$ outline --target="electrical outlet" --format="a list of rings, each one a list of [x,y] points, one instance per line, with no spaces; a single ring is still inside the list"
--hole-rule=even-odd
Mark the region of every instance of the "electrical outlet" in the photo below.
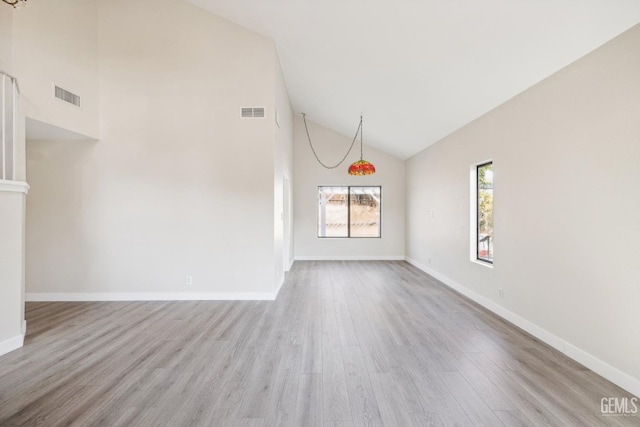
[[[428,263],[430,266],[431,262],[431,258],[428,258]]]
[[[502,288],[499,288],[498,291],[498,296],[501,298],[505,297],[504,296],[504,292]]]
[[[192,276],[186,276],[186,277],[185,281],[186,285],[192,285],[193,281],[193,280]]]

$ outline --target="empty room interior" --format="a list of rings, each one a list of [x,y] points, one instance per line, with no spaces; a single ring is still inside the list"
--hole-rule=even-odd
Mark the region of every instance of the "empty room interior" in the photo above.
[[[0,426],[333,426],[640,426],[640,2],[627,0],[348,1],[268,0],[1,0],[0,19]]]

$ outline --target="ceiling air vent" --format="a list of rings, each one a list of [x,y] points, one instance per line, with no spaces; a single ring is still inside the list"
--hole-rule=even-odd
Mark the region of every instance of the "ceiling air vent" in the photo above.
[[[265,116],[265,108],[263,107],[242,107],[241,110],[241,117],[244,118],[264,118]]]
[[[71,92],[57,86],[55,86],[55,97],[63,101],[74,105],[80,108],[80,96],[77,95]]]

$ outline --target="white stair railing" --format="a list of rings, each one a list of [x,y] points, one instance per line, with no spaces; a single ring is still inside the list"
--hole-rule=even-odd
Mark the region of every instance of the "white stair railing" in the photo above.
[[[18,84],[16,78],[0,70],[0,111],[1,119],[0,138],[1,142],[0,161],[0,179],[5,180],[16,180],[16,160],[18,100],[19,92]]]

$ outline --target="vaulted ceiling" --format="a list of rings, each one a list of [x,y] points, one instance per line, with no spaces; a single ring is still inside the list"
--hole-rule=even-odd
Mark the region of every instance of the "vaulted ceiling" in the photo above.
[[[243,26],[270,37],[275,41],[293,107],[296,113],[305,112],[310,120],[348,136],[354,135],[361,112],[364,116],[364,142],[401,158],[407,158],[458,129],[640,22],[640,0],[262,0],[188,0],[193,3]]]

